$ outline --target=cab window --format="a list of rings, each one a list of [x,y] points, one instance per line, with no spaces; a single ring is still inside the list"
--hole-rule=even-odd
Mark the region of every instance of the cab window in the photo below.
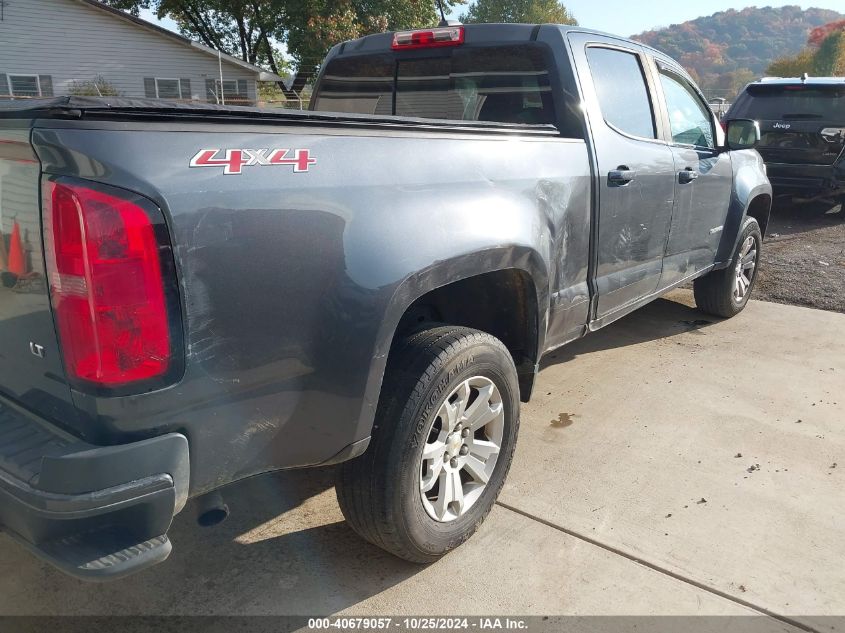
[[[666,101],[672,138],[674,143],[679,144],[710,148],[715,148],[715,139],[712,116],[708,107],[704,105],[694,90],[686,80],[671,72],[661,69],[660,79]]]
[[[617,130],[632,136],[649,139],[656,139],[653,114],[645,77],[638,56],[634,53],[616,49],[597,47],[589,47],[586,53],[602,116],[607,123]]]

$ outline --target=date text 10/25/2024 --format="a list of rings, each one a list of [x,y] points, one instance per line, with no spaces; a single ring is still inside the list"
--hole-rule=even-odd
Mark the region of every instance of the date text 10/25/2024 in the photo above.
[[[367,631],[386,630],[410,631],[431,630],[528,630],[528,624],[525,619],[505,617],[477,617],[471,618],[459,617],[455,618],[445,617],[405,617],[401,618],[379,617],[339,617],[337,618],[311,618],[308,622],[308,630],[315,630]]]

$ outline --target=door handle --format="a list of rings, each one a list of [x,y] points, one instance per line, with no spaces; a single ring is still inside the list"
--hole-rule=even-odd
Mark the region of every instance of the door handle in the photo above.
[[[636,177],[636,172],[627,168],[627,166],[622,165],[615,170],[611,170],[608,174],[608,184],[623,185],[630,183]]]
[[[679,184],[686,184],[690,183],[699,177],[699,173],[691,168],[687,168],[684,170],[679,172],[678,174]]]

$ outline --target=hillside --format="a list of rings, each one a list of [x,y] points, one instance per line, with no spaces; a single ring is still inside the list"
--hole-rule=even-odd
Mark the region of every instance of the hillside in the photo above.
[[[845,14],[830,10],[813,8],[804,11],[798,6],[750,8],[720,12],[683,23],[645,32],[631,37],[665,52],[681,62],[694,76],[709,95],[732,98],[737,90],[749,81],[762,75],[769,64],[778,57],[793,55],[802,49],[812,28],[845,18]]]

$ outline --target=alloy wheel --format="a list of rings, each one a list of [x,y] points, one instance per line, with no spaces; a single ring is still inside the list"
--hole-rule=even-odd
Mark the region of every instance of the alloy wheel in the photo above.
[[[482,376],[475,376],[460,383],[442,402],[430,427],[426,442],[423,447],[419,472],[420,493],[423,506],[430,517],[439,522],[449,522],[457,519],[469,510],[482,495],[494,471],[501,447],[504,429],[504,409],[500,392],[491,380]]]
[[[739,303],[743,301],[750,289],[754,276],[756,266],[757,254],[757,249],[755,240],[753,235],[749,235],[743,243],[739,255],[735,271],[735,284],[733,293],[735,300]]]

